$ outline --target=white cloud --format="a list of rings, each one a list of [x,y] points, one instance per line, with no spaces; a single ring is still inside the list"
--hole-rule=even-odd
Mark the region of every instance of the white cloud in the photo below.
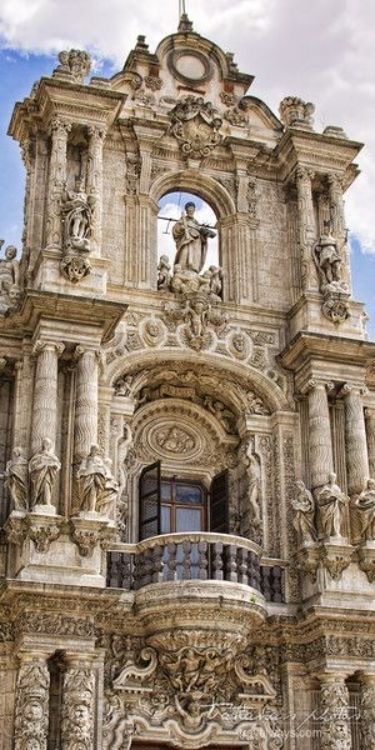
[[[296,94],[316,104],[316,125],[319,130],[328,124],[342,125],[350,137],[367,144],[359,160],[363,173],[348,194],[347,205],[348,224],[353,233],[358,235],[365,249],[375,254],[375,225],[373,221],[375,186],[375,129],[373,125],[375,98],[375,47],[373,33],[375,25],[375,4],[373,0],[303,0],[232,0],[187,0],[187,8],[199,33],[211,38],[224,48],[235,52],[241,69],[257,76],[251,91],[264,100],[277,112],[278,103],[286,94]],[[174,32],[177,25],[178,0],[166,0],[162,3],[140,3],[136,0],[66,0],[62,5],[61,0],[0,0],[0,35],[3,45],[27,51],[56,52],[67,46],[81,46],[91,49],[95,55],[110,58],[120,69],[138,34],[145,33],[152,49],[164,35]]]

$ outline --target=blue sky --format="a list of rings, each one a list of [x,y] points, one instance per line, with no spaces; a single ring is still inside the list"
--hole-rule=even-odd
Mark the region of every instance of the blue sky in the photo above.
[[[42,35],[35,40],[20,33],[16,21],[10,32],[4,25],[0,7],[0,237],[19,246],[23,220],[24,170],[18,147],[6,134],[15,101],[21,100],[29,93],[33,83],[43,75],[49,75],[57,64],[55,51],[50,53],[50,48],[60,49],[70,45],[85,47],[91,50],[99,61],[100,75],[109,76],[122,67],[121,63],[134,43],[136,34],[145,30],[141,22],[138,29],[133,17],[132,38],[130,42],[113,37],[113,56],[109,60],[110,39],[100,49],[100,42],[96,39],[77,39],[65,32],[65,37],[49,43]],[[372,124],[375,101],[375,86],[371,89],[360,80],[354,88],[352,105],[341,79],[343,72],[332,68],[330,91],[321,95],[321,110],[318,131],[328,122],[343,125],[351,137],[370,142],[370,148],[365,149],[360,161],[363,172],[356,185],[349,192],[348,226],[351,231],[352,273],[355,299],[364,301],[370,318],[368,329],[370,338],[375,338],[375,233],[373,229],[373,206],[375,181],[371,182],[374,171],[374,154],[371,147],[374,129]],[[306,72],[305,79],[300,81],[292,60],[285,58],[285,74],[288,81],[287,91],[281,86],[284,73],[279,63],[275,82],[275,66],[270,79],[269,62],[266,58],[266,49],[260,46],[259,39],[262,33],[266,44],[270,30],[261,16],[253,16],[254,49],[251,53],[248,43],[244,46],[243,31],[240,27],[237,32],[240,67],[249,72],[258,72],[258,77],[251,93],[262,98],[277,112],[276,102],[288,93],[306,94],[306,99],[322,81],[322,71],[311,66]],[[221,42],[220,36],[227,34],[229,43],[226,48],[236,49],[235,30],[227,23],[226,32],[198,28],[201,32]],[[218,16],[226,12],[229,20],[232,4],[227,0],[218,0]],[[355,98],[360,94],[364,97],[358,120],[354,121]],[[155,30],[155,42],[175,28],[173,23],[172,28]],[[329,92],[338,116],[333,120],[328,104]],[[256,7],[256,0],[245,1],[237,5],[238,14],[240,7]],[[247,58],[258,56],[260,73],[256,69],[256,60],[249,65]],[[273,0],[259,0],[257,5],[267,7]],[[77,0],[74,6],[78,8],[84,4],[84,0]],[[95,30],[95,5],[93,5],[93,26]],[[297,76],[298,89],[293,82],[293,77]],[[52,4],[53,0],[44,0],[44,5]],[[69,8],[73,8],[72,0],[67,0]],[[366,49],[366,40],[362,34],[361,39]],[[293,4],[294,0],[283,0],[287,4]],[[209,24],[209,20],[203,16],[203,23]],[[368,57],[367,64],[371,69],[371,61]],[[17,4],[22,6],[23,0],[17,0]],[[323,15],[328,6],[324,2]],[[346,6],[351,6],[351,0],[347,0]],[[332,83],[338,80],[336,87]],[[368,103],[369,95],[372,107]]]

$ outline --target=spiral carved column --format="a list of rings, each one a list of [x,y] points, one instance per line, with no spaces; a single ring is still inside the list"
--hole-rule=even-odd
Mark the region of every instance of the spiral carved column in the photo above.
[[[346,458],[348,481],[348,492],[350,496],[361,493],[369,476],[369,465],[364,411],[363,402],[363,387],[347,384],[342,389],[345,406],[345,432]]]
[[[76,462],[87,456],[92,445],[96,445],[98,436],[98,380],[99,376],[98,351],[94,349],[87,349],[79,345],[76,350],[76,357],[78,361],[77,368],[75,414],[75,446],[74,453]]]
[[[89,136],[88,164],[87,190],[93,201],[92,245],[96,255],[101,255],[102,231],[102,212],[103,170],[103,146],[106,134],[105,130],[94,126],[88,128]]]
[[[62,229],[60,205],[62,195],[66,185],[67,169],[67,152],[68,136],[71,129],[71,125],[56,118],[52,122],[50,127],[51,133],[51,150],[49,168],[48,201],[47,210],[46,235],[46,244],[48,248],[55,248],[60,249],[62,241]]]
[[[313,198],[312,189],[312,181],[313,173],[304,167],[299,166],[297,170],[296,175],[296,181],[298,200],[299,222],[300,247],[301,257],[301,276],[302,288],[305,290],[316,288],[317,283],[315,276],[315,272],[312,261],[312,249],[316,235]]]
[[[35,376],[34,395],[32,421],[31,452],[33,453],[40,449],[41,443],[44,438],[49,438],[54,446],[56,441],[57,419],[58,358],[64,352],[64,345],[53,342],[38,341],[34,348],[34,353],[37,357]]]

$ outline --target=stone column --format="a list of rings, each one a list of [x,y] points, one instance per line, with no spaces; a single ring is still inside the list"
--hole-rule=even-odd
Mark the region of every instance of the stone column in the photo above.
[[[92,445],[96,445],[98,437],[98,404],[99,352],[93,348],[86,348],[79,345],[76,349],[76,357],[78,360],[76,382],[75,423],[74,435],[75,439],[74,452],[75,463],[87,456]]]
[[[345,384],[342,390],[342,394],[344,398],[345,410],[345,432],[346,460],[348,483],[348,494],[351,496],[361,493],[365,486],[366,481],[369,477],[369,467],[363,399],[364,389],[360,386],[349,384]]]
[[[66,654],[65,658],[66,666],[63,678],[62,699],[61,744],[61,750],[75,750],[79,747],[85,750],[94,750],[95,726],[95,712],[96,674],[91,662],[76,655]]]
[[[58,358],[64,350],[64,346],[55,342],[38,341],[34,348],[34,353],[37,357],[35,376],[32,421],[31,450],[32,454],[40,449],[43,438],[49,438],[54,446],[56,441],[57,421],[57,392]]]
[[[369,463],[369,473],[371,478],[375,478],[375,409],[367,408],[365,411],[365,418],[367,438],[367,444]]]
[[[49,693],[50,677],[45,654],[36,652],[26,653],[20,655],[20,665],[16,685],[14,733],[14,750],[23,750],[27,748],[38,748],[38,750],[47,750],[49,715]]]
[[[320,746],[320,750],[351,750],[352,746],[349,711],[349,692],[345,682],[346,676],[339,674],[329,674],[320,676],[321,685],[320,702],[321,731]]]
[[[98,257],[101,255],[102,237],[102,212],[103,190],[103,146],[106,135],[105,129],[96,126],[88,127],[89,138],[88,159],[87,192],[93,200],[92,234],[91,239],[92,249]]]
[[[56,118],[52,120],[50,127],[51,135],[51,149],[49,167],[48,200],[47,209],[46,234],[46,247],[54,249],[60,249],[62,241],[62,228],[60,203],[63,192],[65,188],[67,173],[67,153],[68,135],[71,129],[71,125]]]
[[[361,676],[361,694],[360,711],[361,733],[361,737],[364,749],[369,750],[375,750],[375,674],[367,675],[366,674]]]
[[[331,435],[330,419],[327,394],[327,390],[332,386],[328,383],[312,380],[308,384],[309,426],[309,448],[311,488],[313,490],[326,484],[330,473],[333,472],[333,457]]]
[[[318,284],[312,258],[312,248],[316,238],[316,234],[312,186],[312,182],[313,173],[305,167],[299,166],[296,173],[296,180],[298,199],[299,221],[300,250],[301,254],[301,277],[303,290],[317,289]]]

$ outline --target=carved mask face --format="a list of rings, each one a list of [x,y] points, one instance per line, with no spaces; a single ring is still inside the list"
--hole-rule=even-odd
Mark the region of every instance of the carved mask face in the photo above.
[[[41,704],[35,699],[30,699],[26,704],[23,711],[24,718],[28,721],[32,722],[36,722],[41,720],[43,716],[43,708]]]

